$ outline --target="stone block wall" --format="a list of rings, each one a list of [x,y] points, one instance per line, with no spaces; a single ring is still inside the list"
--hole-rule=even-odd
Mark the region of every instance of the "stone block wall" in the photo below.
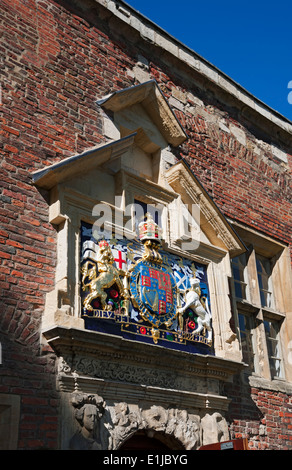
[[[5,27],[3,39],[0,46],[2,71],[1,84],[1,135],[0,253],[2,260],[0,276],[1,301],[0,338],[2,349],[2,363],[0,367],[0,392],[20,395],[21,403],[18,449],[58,448],[58,395],[55,382],[55,357],[50,349],[41,346],[40,331],[46,293],[52,289],[56,262],[55,228],[48,223],[48,194],[38,192],[31,182],[31,172],[106,141],[102,126],[102,113],[95,101],[111,92],[155,78],[190,138],[177,152],[177,158],[184,158],[225,215],[257,229],[287,244],[291,244],[291,208],[289,199],[292,157],[287,122],[278,127],[262,116],[257,120],[247,107],[198,72],[178,60],[176,56],[161,49],[158,44],[131,28],[98,2],[17,0],[12,1],[2,0],[0,15]],[[231,430],[234,436],[249,435],[251,448],[287,448],[291,442],[291,410],[288,395],[253,389],[250,396],[262,412],[262,416],[249,421],[236,412],[232,413]],[[277,436],[272,438],[276,428]]]

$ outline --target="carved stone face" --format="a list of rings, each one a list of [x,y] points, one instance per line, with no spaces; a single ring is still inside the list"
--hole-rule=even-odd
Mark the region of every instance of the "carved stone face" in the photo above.
[[[88,431],[91,432],[94,430],[97,420],[97,410],[95,405],[85,405],[84,409],[83,424],[84,428]]]

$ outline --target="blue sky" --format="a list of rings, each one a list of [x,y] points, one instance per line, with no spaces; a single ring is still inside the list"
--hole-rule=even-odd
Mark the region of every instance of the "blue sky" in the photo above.
[[[292,121],[292,0],[243,1],[229,0],[126,0],[126,2],[145,16],[207,60],[263,102],[287,118]]]

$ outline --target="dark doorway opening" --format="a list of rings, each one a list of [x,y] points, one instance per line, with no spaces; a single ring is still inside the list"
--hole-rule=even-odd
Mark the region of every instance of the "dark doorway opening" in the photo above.
[[[150,438],[149,433],[139,431],[141,432],[136,433],[126,441],[122,445],[119,449],[125,451],[136,451],[140,450],[144,451],[153,450],[159,451],[174,450],[184,450],[183,446],[175,439],[165,435],[164,433],[154,433]]]

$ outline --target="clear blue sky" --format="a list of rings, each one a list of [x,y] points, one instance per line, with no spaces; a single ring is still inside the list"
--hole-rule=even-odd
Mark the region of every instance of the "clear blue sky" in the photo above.
[[[292,0],[269,0],[265,1],[253,0],[238,1],[232,0],[126,0],[127,3],[215,66],[255,96],[273,109],[292,121]]]

